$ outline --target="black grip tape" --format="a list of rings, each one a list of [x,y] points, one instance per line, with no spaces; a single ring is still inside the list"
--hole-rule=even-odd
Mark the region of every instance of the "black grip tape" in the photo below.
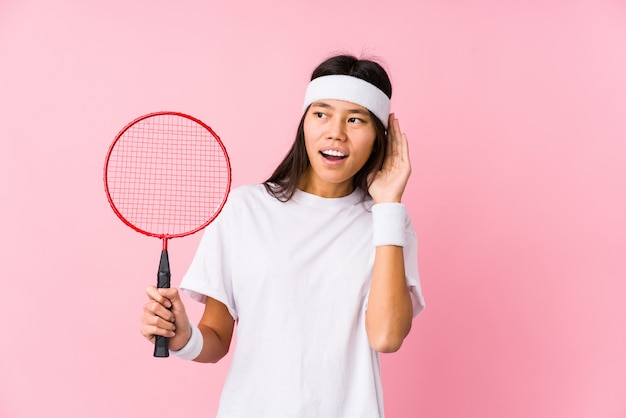
[[[170,279],[171,275],[170,272],[169,259],[167,250],[162,250],[157,277],[157,288],[170,288]],[[168,346],[169,338],[161,336],[156,336],[154,351],[154,357],[169,357],[169,350]]]

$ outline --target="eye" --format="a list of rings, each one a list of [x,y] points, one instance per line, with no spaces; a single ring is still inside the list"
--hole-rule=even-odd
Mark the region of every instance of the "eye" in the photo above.
[[[325,113],[317,111],[318,112],[313,112],[313,115],[317,116],[315,117],[322,119],[320,118],[325,118],[328,116]]]
[[[365,123],[365,121],[363,119],[355,117],[350,117],[348,120],[349,123]]]

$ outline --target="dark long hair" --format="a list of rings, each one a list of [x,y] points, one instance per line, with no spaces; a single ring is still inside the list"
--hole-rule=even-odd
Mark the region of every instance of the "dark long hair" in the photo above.
[[[277,167],[271,176],[263,183],[268,192],[281,201],[288,201],[295,192],[297,184],[301,176],[308,168],[310,164],[305,146],[304,135],[304,120],[308,107],[300,121],[297,131],[295,140],[291,148],[283,160]],[[350,55],[339,55],[330,58],[321,63],[312,73],[311,80],[320,77],[330,75],[348,75],[362,79],[379,88],[391,99],[392,89],[390,80],[385,70],[375,61],[367,59],[359,59]],[[372,152],[367,162],[355,175],[353,179],[353,187],[362,189],[367,195],[369,186],[368,181],[369,174],[381,168],[385,156],[386,142],[386,133],[383,123],[374,115],[370,113],[375,126],[376,137]]]

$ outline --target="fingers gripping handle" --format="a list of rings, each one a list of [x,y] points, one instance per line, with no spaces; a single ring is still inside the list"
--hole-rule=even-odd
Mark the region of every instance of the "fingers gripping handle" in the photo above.
[[[157,288],[170,288],[170,276],[171,278],[168,254],[167,250],[162,250],[157,277]],[[154,357],[169,357],[168,341],[168,337],[159,336],[157,335],[155,340]]]

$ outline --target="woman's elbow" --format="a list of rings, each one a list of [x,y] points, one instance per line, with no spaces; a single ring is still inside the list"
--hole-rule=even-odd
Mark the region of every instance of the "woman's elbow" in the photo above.
[[[398,351],[401,347],[410,330],[410,323],[406,329],[401,331],[379,332],[368,332],[368,338],[371,349],[381,353],[393,353]]]
[[[372,349],[380,353],[393,353],[398,351],[401,347],[403,340],[393,340],[389,339],[391,340],[370,341],[370,345]]]

